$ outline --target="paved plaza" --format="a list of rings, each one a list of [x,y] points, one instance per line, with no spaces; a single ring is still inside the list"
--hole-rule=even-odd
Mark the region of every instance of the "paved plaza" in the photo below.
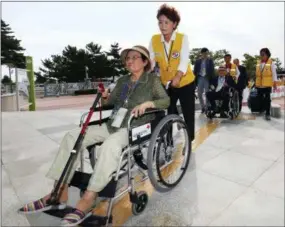
[[[284,226],[284,112],[281,119],[272,118],[270,122],[265,121],[262,116],[252,116],[245,106],[238,120],[215,120],[214,125],[197,111],[196,116],[196,138],[189,168],[181,183],[172,191],[162,194],[150,189],[147,190],[150,196],[149,204],[144,212],[138,216],[131,216],[130,205],[127,197],[119,201],[114,208],[114,225],[125,226],[247,226]],[[39,198],[51,190],[53,182],[44,177],[48,170],[55,156],[60,142],[66,132],[78,126],[81,114],[89,109],[90,101],[85,106],[69,107],[45,111],[27,112],[2,112],[2,226],[58,226],[59,220],[44,214],[25,216],[17,214],[16,210],[23,204]],[[70,204],[74,205],[79,196],[78,189],[70,188]],[[146,182],[144,187],[151,188],[150,183]]]

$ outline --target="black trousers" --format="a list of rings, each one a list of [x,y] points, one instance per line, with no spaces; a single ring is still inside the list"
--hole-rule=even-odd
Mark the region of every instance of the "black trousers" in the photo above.
[[[263,109],[266,113],[266,115],[270,115],[271,101],[271,95],[272,89],[271,87],[267,87],[265,88],[257,88],[258,94],[258,96],[260,100],[262,107],[262,111]]]
[[[238,91],[239,97],[239,112],[241,112],[242,107],[243,95],[243,91],[245,90],[241,89],[243,90],[239,89],[236,91]]]
[[[208,100],[211,105],[211,109],[214,110],[216,110],[216,100],[222,100],[222,111],[226,111],[228,110],[229,100],[229,95],[227,94],[229,89],[230,88],[222,88],[221,90],[217,92],[215,91],[211,91],[206,94]]]
[[[192,83],[183,87],[179,88],[172,88],[174,87],[169,88],[168,95],[169,93],[170,99],[170,105],[168,109],[168,113],[171,114],[178,114],[177,105],[176,107],[177,103],[178,99],[179,99],[181,106],[181,107],[185,122],[189,130],[190,135],[190,141],[193,141],[195,138],[195,84],[193,81]]]

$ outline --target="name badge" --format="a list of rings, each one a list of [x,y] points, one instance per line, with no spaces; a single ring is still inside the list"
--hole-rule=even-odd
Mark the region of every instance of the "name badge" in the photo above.
[[[120,108],[114,116],[114,121],[113,119],[112,125],[113,127],[120,128],[123,121],[126,115],[128,110],[125,108]]]

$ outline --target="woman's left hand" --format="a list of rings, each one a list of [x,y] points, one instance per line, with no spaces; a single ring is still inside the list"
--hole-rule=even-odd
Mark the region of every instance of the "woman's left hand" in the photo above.
[[[145,102],[137,106],[133,109],[131,113],[134,114],[135,118],[136,117],[140,116],[144,114],[146,109],[150,108],[154,108],[155,107],[153,102],[149,101]]]
[[[276,91],[277,89],[277,84],[275,80],[273,83],[273,91]]]
[[[179,84],[181,80],[181,78],[183,75],[184,74],[180,71],[178,71],[172,81],[171,86],[175,87],[175,88],[179,87]]]

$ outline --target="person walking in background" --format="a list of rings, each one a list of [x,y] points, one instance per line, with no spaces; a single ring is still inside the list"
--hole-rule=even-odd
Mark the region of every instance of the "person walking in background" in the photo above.
[[[231,60],[232,56],[229,54],[227,54],[224,56],[225,66],[228,75],[232,76],[233,80],[229,81],[230,82],[231,82],[230,86],[236,89],[238,89],[237,83],[240,73],[239,69],[238,69],[237,65],[236,65],[232,63],[231,64]]]
[[[166,86],[169,81],[171,81],[171,85],[169,89],[170,102],[170,106],[168,109],[168,114],[177,113],[177,101],[180,101],[182,112],[187,126],[189,130],[190,141],[193,141],[195,137],[195,77],[190,67],[189,54],[189,44],[187,35],[176,32],[176,30],[180,22],[180,16],[176,9],[165,4],[164,4],[158,9],[157,17],[159,28],[162,34],[157,34],[152,36],[149,47],[150,56],[153,62],[153,66],[157,63],[159,66],[161,82]]]
[[[209,56],[209,50],[206,48],[202,48],[201,51],[201,58],[196,61],[194,67],[194,73],[196,77],[196,85],[198,88],[198,96],[202,112],[203,113],[205,112],[206,106],[203,97],[204,92],[208,92],[209,88],[209,82],[213,79],[214,75],[214,65],[213,61]]]
[[[234,59],[233,63],[237,66],[240,73],[237,83],[237,88],[239,95],[239,112],[241,112],[242,107],[243,93],[244,89],[248,86],[248,76],[246,70],[246,68],[239,63],[239,59],[235,58],[237,59]]]
[[[268,48],[263,48],[260,50],[260,54],[261,60],[257,60],[256,71],[256,78],[255,85],[257,89],[259,98],[261,99],[262,106],[262,110],[266,111],[265,112],[265,119],[270,121],[271,98],[272,86],[275,90],[277,86],[276,81],[277,83],[277,78],[276,67],[271,58],[271,53]]]

